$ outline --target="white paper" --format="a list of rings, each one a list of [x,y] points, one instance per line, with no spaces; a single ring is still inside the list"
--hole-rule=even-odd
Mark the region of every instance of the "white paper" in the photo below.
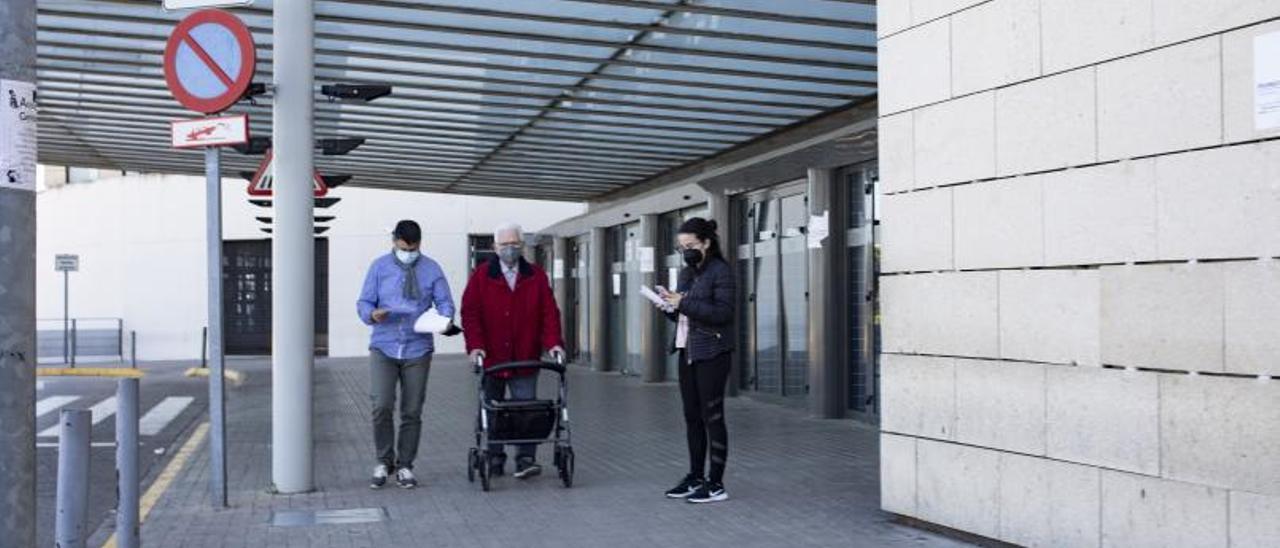
[[[565,264],[564,260],[560,259],[554,259],[553,262],[553,279],[563,279],[565,272]]]
[[[1260,131],[1280,128],[1280,31],[1254,37],[1255,128]]]
[[[36,150],[37,146],[36,97],[36,85],[30,82],[11,80],[0,80],[0,153],[0,187],[31,191],[36,190]]]
[[[622,286],[621,274],[616,273],[612,275],[612,288],[614,296],[620,296],[622,292],[621,286]]]
[[[820,249],[830,233],[829,218],[829,210],[823,212],[822,216],[812,215],[810,218],[807,232],[808,234],[808,247],[812,249]]]
[[[443,316],[432,310],[428,310],[421,315],[416,321],[414,325],[414,331],[420,333],[441,333],[447,329],[451,322],[451,319]]]
[[[638,254],[641,273],[651,273],[655,272],[655,247],[638,247]]]
[[[658,293],[646,286],[641,286],[639,291],[641,295],[658,307],[666,311],[672,311],[673,309],[670,304],[665,301]]]

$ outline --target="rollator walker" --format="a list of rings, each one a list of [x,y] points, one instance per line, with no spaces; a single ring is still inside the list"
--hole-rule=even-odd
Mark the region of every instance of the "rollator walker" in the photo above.
[[[572,487],[575,457],[571,442],[571,433],[567,402],[566,366],[561,355],[556,362],[542,361],[524,361],[508,363],[488,369],[484,368],[483,358],[478,359],[475,365],[478,401],[475,426],[475,446],[468,450],[468,480],[473,483],[479,475],[483,491],[489,491],[491,487],[489,444],[554,444],[554,463],[564,487]],[[505,371],[531,369],[551,371],[559,375],[558,395],[556,400],[521,400],[491,401],[486,397],[485,383],[496,374]]]

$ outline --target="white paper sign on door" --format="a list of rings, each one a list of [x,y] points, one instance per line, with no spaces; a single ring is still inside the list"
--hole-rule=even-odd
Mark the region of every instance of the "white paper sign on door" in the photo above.
[[[1280,129],[1280,31],[1254,37],[1255,128],[1260,131]]]
[[[11,80],[0,80],[0,153],[0,187],[31,191],[36,190],[36,156],[37,144],[36,105],[36,85],[30,82]]]
[[[616,273],[612,275],[612,290],[613,296],[620,296],[622,292],[622,279],[621,274]]]
[[[829,210],[824,212],[821,216],[815,215],[811,215],[807,231],[808,235],[808,247],[812,249],[820,249],[824,240],[826,240],[830,233],[829,218]]]
[[[638,256],[640,264],[640,273],[651,273],[655,272],[655,247],[638,247]]]
[[[564,260],[560,259],[554,259],[553,262],[553,279],[560,279],[564,278],[565,270],[565,264]]]

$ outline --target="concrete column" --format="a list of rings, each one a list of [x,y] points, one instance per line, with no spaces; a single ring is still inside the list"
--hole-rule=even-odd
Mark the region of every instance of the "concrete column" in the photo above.
[[[732,236],[734,232],[731,226],[731,203],[728,196],[720,192],[708,190],[708,200],[709,218],[717,223],[718,227],[717,231],[724,257],[736,274],[736,244],[733,240]],[[747,349],[741,347],[742,341],[736,341],[734,356],[731,362],[731,372],[727,392],[729,396],[738,396],[740,391],[741,367],[741,356]],[[735,331],[740,322],[746,322],[748,317],[745,310],[735,310]],[[748,280],[736,280],[739,291],[743,291]]]
[[[808,173],[809,245],[808,253],[809,269],[809,338],[809,375],[811,412],[816,416],[824,418],[839,418],[844,416],[846,407],[847,369],[844,351],[846,336],[842,321],[846,300],[841,270],[844,245],[844,229],[843,200],[839,200],[833,171],[829,169],[810,169]],[[822,235],[821,231],[828,233],[815,248],[814,237]],[[825,221],[826,227],[819,226]]]
[[[547,273],[552,277],[555,301],[560,311],[562,337],[567,341],[572,337],[568,330],[570,324],[569,320],[572,313],[572,304],[567,277],[569,267],[566,260],[568,256],[569,242],[567,238],[559,237],[553,237],[551,245],[551,259],[552,263],[551,272]]]
[[[664,344],[658,322],[662,319],[658,310],[645,300],[640,305],[639,317],[640,341],[640,357],[643,369],[641,374],[644,382],[662,382],[665,378],[666,363],[663,350]],[[659,217],[654,214],[645,214],[640,216],[638,249],[642,259],[640,281],[642,285],[651,288],[659,284],[656,269],[657,256],[656,248],[659,232]]]
[[[595,371],[606,371],[610,369],[608,359],[609,330],[607,314],[607,303],[610,298],[611,280],[610,266],[606,258],[606,245],[607,233],[605,228],[599,227],[591,229],[590,244],[590,256],[588,277],[592,282],[590,290],[590,320],[589,333],[591,365]]]
[[[34,415],[36,350],[35,335],[35,294],[36,213],[34,192],[0,187],[0,426],[0,538],[0,548],[36,546],[36,502],[35,419]],[[36,0],[5,0],[0,3],[0,80],[35,82],[36,42]]]
[[[312,430],[314,343],[314,277],[313,192],[314,10],[312,2],[275,2],[273,23],[275,94],[273,103],[274,189],[273,297],[272,475],[275,489],[284,494],[310,492],[313,488],[313,434]]]

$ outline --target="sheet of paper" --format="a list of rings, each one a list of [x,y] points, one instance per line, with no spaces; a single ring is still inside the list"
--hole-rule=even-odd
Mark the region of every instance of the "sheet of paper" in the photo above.
[[[1260,131],[1280,129],[1280,32],[1274,32],[1254,37],[1255,128]]]
[[[563,279],[565,272],[565,261],[562,259],[555,259],[553,262],[553,279]]]
[[[613,296],[620,296],[622,292],[622,283],[621,274],[616,273],[612,275],[612,292]]]
[[[810,217],[808,228],[808,247],[812,249],[820,249],[824,240],[830,235],[829,217],[829,210],[823,212],[822,216],[814,215]]]
[[[641,273],[651,273],[655,272],[655,247],[638,247],[638,253]]]
[[[36,191],[36,150],[37,144],[36,105],[36,84],[29,82],[14,80],[0,80],[0,145],[0,186],[8,188],[31,191]]]

